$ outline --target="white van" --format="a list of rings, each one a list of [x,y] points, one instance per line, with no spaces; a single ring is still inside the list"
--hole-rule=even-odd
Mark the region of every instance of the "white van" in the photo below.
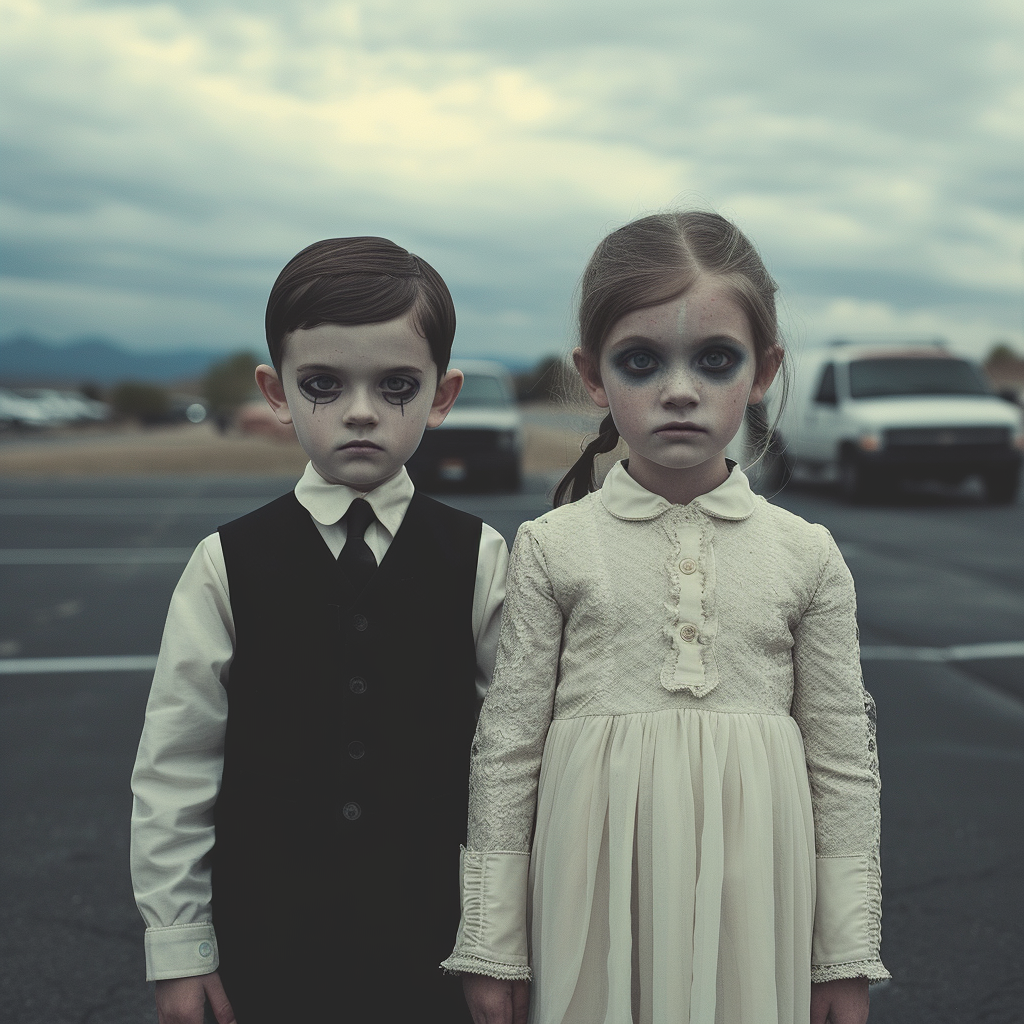
[[[929,479],[958,483],[969,477],[981,477],[989,501],[1007,503],[1014,501],[1019,487],[1024,440],[1020,407],[994,395],[980,367],[937,344],[885,346],[837,342],[807,352],[796,362],[789,399],[778,422],[773,450],[781,455],[794,478],[837,482],[847,499],[856,500],[905,479]],[[772,397],[769,391],[767,417],[772,418]]]

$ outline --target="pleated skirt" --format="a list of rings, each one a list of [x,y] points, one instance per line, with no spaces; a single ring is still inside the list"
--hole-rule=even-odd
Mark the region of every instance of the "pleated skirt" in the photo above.
[[[530,1024],[807,1024],[809,1019],[811,939],[814,911],[814,833],[802,738],[794,719],[781,715],[685,710],[554,720],[547,738],[539,786],[537,820],[531,864],[530,935],[534,981],[531,992]]]

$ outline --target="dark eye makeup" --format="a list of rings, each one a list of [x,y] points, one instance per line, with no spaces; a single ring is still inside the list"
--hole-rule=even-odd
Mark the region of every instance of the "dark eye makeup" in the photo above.
[[[314,403],[314,407],[319,404],[326,404],[335,400],[341,392],[341,383],[336,377],[325,373],[315,373],[299,381],[299,388],[305,397]]]
[[[343,391],[342,381],[330,373],[318,372],[301,379],[298,384],[299,389],[304,396],[314,404],[314,412],[317,405],[328,404],[336,400]],[[381,380],[379,387],[382,398],[391,405],[399,406],[404,413],[404,406],[413,400],[419,393],[421,385],[417,378],[404,374],[391,374]]]
[[[404,405],[410,402],[418,395],[421,386],[419,381],[412,377],[404,375],[392,375],[385,378],[380,385],[382,396],[389,404],[400,406],[404,415]]]

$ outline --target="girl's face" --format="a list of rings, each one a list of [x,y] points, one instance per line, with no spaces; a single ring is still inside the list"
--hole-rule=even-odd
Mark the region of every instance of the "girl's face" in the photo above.
[[[679,298],[628,314],[614,325],[603,347],[597,368],[577,349],[573,356],[589,393],[599,406],[609,409],[619,433],[629,446],[629,474],[646,488],[675,502],[686,502],[724,482],[728,475],[723,451],[739,430],[747,405],[760,401],[774,376],[778,361],[768,359],[759,374],[752,332],[747,317],[722,280],[702,275]]]

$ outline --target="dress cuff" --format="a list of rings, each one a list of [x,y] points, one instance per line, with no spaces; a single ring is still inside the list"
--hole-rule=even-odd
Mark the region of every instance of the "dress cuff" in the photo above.
[[[821,857],[816,859],[816,895],[812,952],[812,979],[815,983],[846,978],[865,977],[873,981],[885,980],[890,976],[879,960],[880,934],[880,882],[876,859],[866,854],[846,857]]]
[[[812,965],[811,970],[811,984],[816,984],[845,979],[866,978],[872,984],[891,979],[890,974],[879,959],[874,959],[842,964]]]
[[[216,971],[219,965],[219,954],[213,924],[200,923],[148,928],[145,934],[145,948],[147,972],[147,982],[203,975]]]
[[[462,914],[454,952],[441,966],[451,974],[474,973],[506,980],[530,980],[532,976],[529,966],[526,914],[530,857],[528,853],[470,851],[462,848],[460,860]]]

